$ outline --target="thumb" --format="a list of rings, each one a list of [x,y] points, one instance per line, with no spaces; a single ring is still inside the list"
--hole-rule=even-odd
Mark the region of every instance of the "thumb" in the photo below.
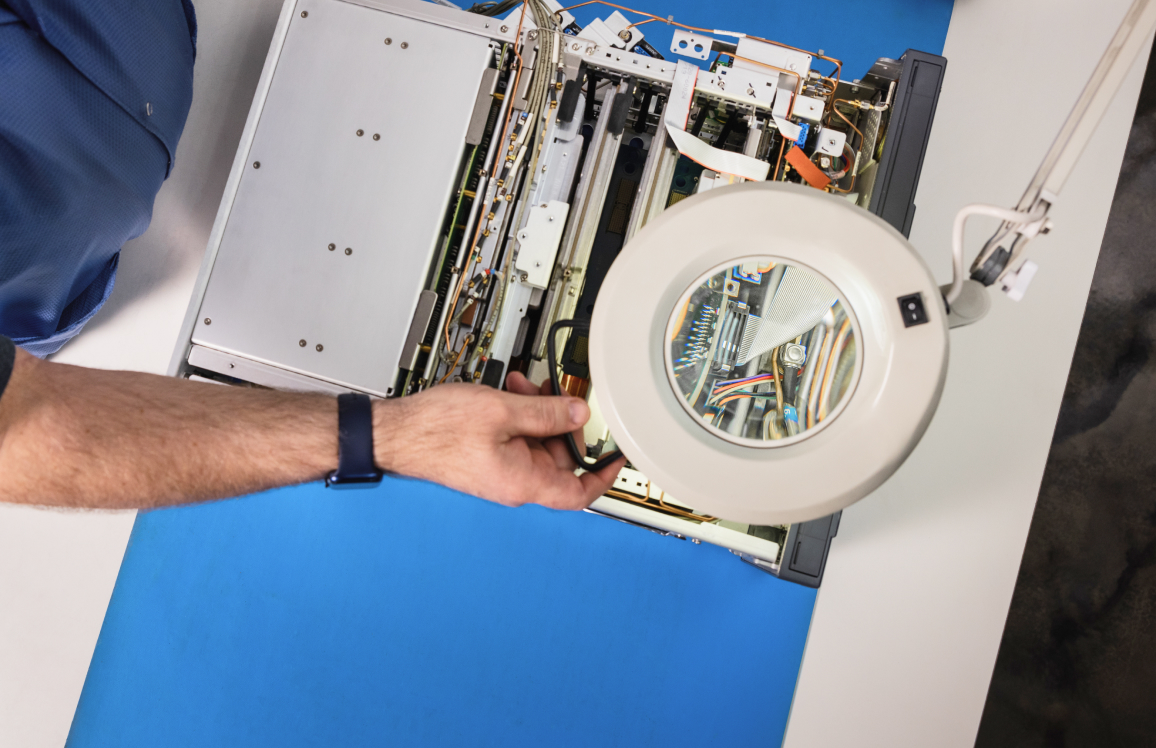
[[[510,398],[510,405],[504,430],[510,436],[550,437],[573,431],[584,425],[590,416],[589,407],[583,400],[571,397],[549,396],[527,396],[517,395]]]

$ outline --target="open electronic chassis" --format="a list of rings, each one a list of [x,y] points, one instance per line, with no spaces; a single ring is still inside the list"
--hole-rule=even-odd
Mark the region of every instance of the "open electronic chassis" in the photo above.
[[[487,2],[465,11],[415,0],[286,0],[220,208],[172,367],[172,375],[226,384],[403,397],[451,380],[498,388],[515,368],[540,383],[550,376],[547,332],[560,319],[579,323],[557,341],[559,386],[591,402],[593,416],[584,433],[591,457],[615,449],[590,384],[585,333],[602,280],[624,245],[655,215],[688,196],[741,178],[725,172],[726,151],[765,161],[768,180],[799,182],[842,195],[908,234],[914,211],[913,199],[946,63],[944,58],[910,50],[900,60],[880,59],[861,80],[843,80],[841,61],[760,38],[694,28],[626,8],[583,26],[552,0]],[[769,574],[818,587],[839,515],[788,526],[750,526],[698,513],[628,466],[591,511],[669,536],[721,545]],[[676,26],[668,60],[644,39],[648,20]],[[727,283],[758,283],[771,269],[735,267]],[[712,376],[708,392],[739,375],[724,362]],[[708,338],[724,317],[703,320]],[[726,403],[708,409],[723,418]]]

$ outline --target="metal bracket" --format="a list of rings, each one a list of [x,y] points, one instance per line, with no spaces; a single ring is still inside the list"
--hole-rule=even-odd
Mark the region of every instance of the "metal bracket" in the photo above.
[[[708,60],[714,39],[704,35],[696,34],[680,29],[676,29],[673,34],[671,49],[672,53],[701,60]]]
[[[566,202],[552,201],[543,205],[530,207],[526,225],[518,232],[519,250],[514,267],[521,272],[521,282],[540,288],[547,286],[562,236],[570,206]]]

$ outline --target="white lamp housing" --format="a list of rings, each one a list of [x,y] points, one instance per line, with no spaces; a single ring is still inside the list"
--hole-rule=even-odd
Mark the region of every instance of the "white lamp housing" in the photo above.
[[[634,465],[668,493],[697,510],[738,522],[766,525],[800,522],[828,515],[864,497],[894,473],[919,442],[939,402],[948,358],[947,317],[939,290],[929,270],[908,242],[888,224],[841,198],[794,184],[753,182],[716,189],[682,201],[656,217],[630,241],[608,272],[595,306],[589,340],[592,379],[612,437]],[[759,442],[729,437],[696,416],[674,381],[670,348],[672,318],[706,277],[727,265],[738,266],[754,257],[766,257],[814,273],[833,286],[851,324],[856,347],[855,370],[837,406],[821,425],[780,440]],[[915,297],[922,303],[921,321],[906,320],[899,300]]]

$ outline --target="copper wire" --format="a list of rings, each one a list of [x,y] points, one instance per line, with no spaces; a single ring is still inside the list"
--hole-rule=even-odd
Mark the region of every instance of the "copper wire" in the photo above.
[[[449,331],[463,285],[476,263],[475,251],[485,222],[483,213],[479,212],[478,222],[470,245],[467,265],[460,274],[453,298],[446,316],[446,324],[443,332],[447,350],[453,350]],[[523,3],[518,25],[514,37],[513,49],[517,62],[517,66],[512,89],[507,88],[507,93],[516,96],[521,75],[523,71],[523,60],[518,49],[518,45],[528,5]],[[491,145],[494,151],[494,157],[490,171],[491,176],[496,175],[499,161],[503,153],[502,148],[505,142],[505,133],[509,125],[514,108],[512,103],[507,109],[505,119],[500,130],[494,134],[499,136],[497,140],[491,139]],[[464,343],[453,367],[450,368],[439,383],[444,382],[457,364],[465,347]],[[479,210],[483,212],[487,206],[483,205]]]
[[[826,418],[828,401],[830,394],[829,390],[840,354],[850,328],[850,319],[845,318],[837,334],[830,354],[826,362],[823,373],[823,378],[818,405],[817,422],[821,422]]]
[[[665,18],[660,16],[602,0],[586,0],[585,2],[562,8],[554,13],[560,20],[563,12],[593,4],[599,4],[643,16],[651,20],[657,20],[681,28],[713,35],[718,33],[718,30],[692,26],[676,22],[669,18]],[[750,35],[743,35],[747,38],[809,55],[836,65],[835,77],[836,87],[841,79],[842,61],[820,54],[767,39]]]
[[[461,347],[458,351],[453,363],[447,370],[446,372],[438,383],[439,385],[444,383],[452,373],[460,361],[473,336],[471,334],[466,336]]]
[[[855,171],[857,165],[856,160],[852,157],[849,168],[852,173],[852,181],[847,190],[839,188],[833,181],[832,186],[832,191],[843,194],[849,194],[853,192],[857,179],[857,175]],[[857,152],[852,150],[848,144],[844,143],[844,150],[851,152],[852,156],[856,156]]]
[[[659,500],[658,504],[624,492],[609,488],[604,495],[617,499],[640,505],[654,510],[661,511],[682,518],[704,523],[718,522],[718,518],[707,515],[698,515],[668,504]]]

